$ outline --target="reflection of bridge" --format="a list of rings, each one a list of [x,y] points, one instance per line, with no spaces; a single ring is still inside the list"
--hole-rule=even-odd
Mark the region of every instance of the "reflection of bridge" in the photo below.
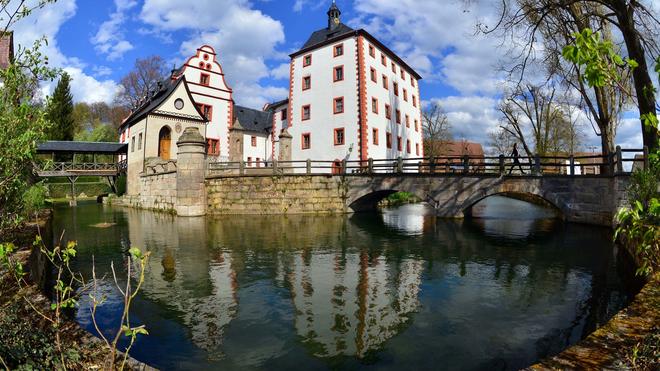
[[[47,141],[38,145],[37,152],[40,158],[34,165],[34,170],[39,177],[65,177],[70,181],[72,197],[71,204],[75,205],[75,183],[79,176],[93,176],[106,177],[113,191],[116,192],[116,178],[126,172],[126,162],[125,157],[129,144],[100,142]]]
[[[535,158],[532,162],[522,161],[522,171],[516,164],[517,173],[510,173],[513,159],[502,156],[486,158],[426,158],[412,159],[327,162],[313,161],[274,163],[267,168],[246,168],[240,163],[236,169],[235,163],[220,163],[210,166],[207,174],[208,212],[214,214],[242,214],[328,212],[336,213],[374,209],[380,200],[393,193],[401,191],[412,193],[435,208],[439,216],[455,218],[469,213],[472,206],[482,199],[495,194],[518,195],[539,200],[556,207],[568,221],[610,226],[614,214],[625,199],[629,172],[625,172],[627,162],[646,167],[645,156],[627,160],[621,155],[627,151],[619,149],[616,157],[603,157],[594,161],[598,171],[577,170],[579,159],[568,157]]]

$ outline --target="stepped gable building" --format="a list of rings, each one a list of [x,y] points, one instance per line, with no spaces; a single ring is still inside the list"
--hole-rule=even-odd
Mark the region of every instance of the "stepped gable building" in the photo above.
[[[148,157],[175,158],[177,135],[189,125],[203,125],[199,132],[206,137],[209,161],[244,161],[248,167],[270,166],[273,160],[280,160],[279,137],[285,131],[291,138],[291,149],[286,158],[303,161],[308,159],[334,161],[338,167],[343,159],[354,160],[407,158],[423,156],[419,84],[420,76],[392,51],[363,29],[355,30],[340,22],[341,11],[333,1],[328,13],[328,26],[313,33],[299,51],[291,54],[289,92],[287,99],[267,104],[259,110],[235,105],[232,89],[227,82],[216,51],[209,45],[201,46],[180,68],[173,70],[169,79],[161,83],[159,89],[143,99],[143,103],[133,111],[119,129],[122,143],[131,143],[128,156],[135,169],[143,169]],[[162,105],[171,94],[184,102],[183,108],[179,109],[170,104],[165,111]]]

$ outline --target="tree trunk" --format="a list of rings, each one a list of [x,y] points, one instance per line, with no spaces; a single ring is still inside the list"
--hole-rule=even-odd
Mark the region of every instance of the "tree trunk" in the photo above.
[[[603,122],[599,121],[598,123],[599,129],[601,133],[601,150],[603,158],[605,163],[600,166],[601,170],[601,174],[606,175],[612,175],[612,170],[609,165],[609,156],[615,152],[614,143],[614,134],[613,125],[608,121]]]
[[[626,5],[626,1],[622,0],[612,0],[620,29],[624,38],[629,58],[633,59],[638,63],[638,67],[633,70],[633,81],[639,109],[640,117],[644,115],[651,115],[656,116],[655,105],[655,96],[653,92],[653,84],[649,74],[645,56],[645,52],[635,28],[633,13],[635,7]],[[642,121],[643,144],[651,150],[657,149],[658,145],[658,134],[657,129],[650,127],[645,127]]]

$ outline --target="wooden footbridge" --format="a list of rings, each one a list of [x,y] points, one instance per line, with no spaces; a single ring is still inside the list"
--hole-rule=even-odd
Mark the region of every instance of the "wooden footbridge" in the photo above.
[[[35,173],[40,177],[48,178],[53,177],[66,177],[71,185],[72,198],[70,204],[75,206],[75,183],[80,176],[96,176],[106,178],[112,189],[116,194],[116,181],[118,176],[126,172],[126,156],[128,149],[128,143],[90,142],[58,141],[49,141],[39,144],[37,148],[38,160],[34,164]]]

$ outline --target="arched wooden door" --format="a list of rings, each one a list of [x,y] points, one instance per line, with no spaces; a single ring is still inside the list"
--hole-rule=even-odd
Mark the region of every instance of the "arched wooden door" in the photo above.
[[[171,136],[171,130],[167,125],[160,129],[159,135],[158,156],[164,160],[170,160]]]

